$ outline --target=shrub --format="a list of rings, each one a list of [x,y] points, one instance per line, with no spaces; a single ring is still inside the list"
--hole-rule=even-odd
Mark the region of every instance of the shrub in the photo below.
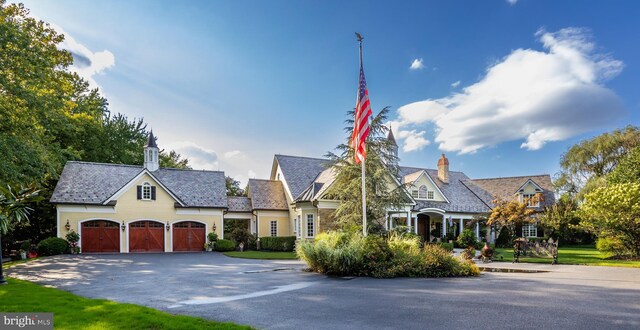
[[[235,244],[233,241],[229,240],[222,239],[217,241],[215,247],[216,251],[224,252],[225,251],[231,251],[235,250]]]
[[[216,242],[218,240],[218,236],[217,233],[213,232],[211,232],[207,234],[208,242]]]
[[[466,248],[470,246],[474,246],[475,247],[476,242],[477,244],[477,239],[475,233],[470,229],[464,229],[460,235],[457,240],[458,244],[461,248]]]
[[[67,241],[61,238],[55,237],[52,237],[45,239],[40,242],[37,247],[38,253],[41,255],[48,256],[57,255],[65,253],[68,249],[69,245]]]
[[[468,246],[468,247],[464,249],[461,253],[461,257],[466,260],[470,260],[474,258],[472,257],[475,257],[475,247],[473,246]]]
[[[602,237],[597,239],[596,246],[597,250],[606,253],[616,256],[623,256],[628,254],[628,250],[621,241],[621,240],[616,237]]]
[[[433,242],[435,243],[430,243],[426,245],[434,245],[439,247],[449,252],[453,251],[454,246],[453,243],[437,242]]]
[[[512,248],[514,243],[514,238],[511,231],[508,227],[509,226],[502,226],[502,227],[497,238],[496,239],[495,243],[496,247],[508,248]]]
[[[20,248],[21,251],[29,252],[31,249],[31,242],[30,240],[26,240],[21,243]]]
[[[320,234],[314,241],[307,240],[299,242],[296,249],[298,256],[308,264],[313,271],[333,275],[347,275],[381,277],[396,277],[401,276],[408,277],[429,276],[433,277],[478,275],[478,268],[473,264],[453,257],[450,252],[435,244],[427,244],[424,248],[420,248],[421,241],[416,237],[407,237],[393,233],[386,237],[371,235],[364,237],[358,233],[329,232]]]
[[[269,237],[260,237],[260,250],[281,251],[293,251],[295,247],[296,236],[278,237],[273,237],[267,236]]]

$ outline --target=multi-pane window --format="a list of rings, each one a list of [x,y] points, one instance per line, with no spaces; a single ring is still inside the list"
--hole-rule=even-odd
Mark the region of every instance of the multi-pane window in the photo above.
[[[413,198],[418,198],[418,190],[415,190],[415,189],[411,191],[411,194]]]
[[[145,182],[142,187],[142,199],[145,200],[151,200],[152,196],[151,189],[151,185],[147,182]]]
[[[536,195],[537,194],[522,194],[522,202],[526,204],[527,206],[532,207],[539,207],[539,201]]]
[[[531,223],[533,224],[523,224],[522,229],[522,237],[537,237],[537,227],[536,223]]]
[[[428,191],[427,194],[427,199],[432,200],[434,199],[434,191]]]
[[[427,194],[428,190],[426,186],[427,185],[423,185],[419,187],[419,194],[418,198],[422,199],[426,199],[427,198]]]
[[[273,220],[271,221],[270,222],[270,236],[274,237],[277,236],[277,221]]]
[[[306,221],[307,229],[307,237],[314,237],[315,232],[314,231],[315,227],[314,224],[314,215],[312,214],[307,214],[307,223]]]

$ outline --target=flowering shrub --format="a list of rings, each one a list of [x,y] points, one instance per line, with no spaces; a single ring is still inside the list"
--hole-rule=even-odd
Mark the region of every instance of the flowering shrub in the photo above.
[[[358,233],[330,232],[318,235],[314,241],[303,241],[298,244],[296,250],[299,257],[307,262],[312,271],[333,275],[371,276],[380,278],[397,277],[438,277],[479,275],[479,271],[475,264],[452,256],[450,252],[438,246],[429,244],[421,248],[419,237],[406,237],[392,233],[388,237],[373,235],[364,237]]]

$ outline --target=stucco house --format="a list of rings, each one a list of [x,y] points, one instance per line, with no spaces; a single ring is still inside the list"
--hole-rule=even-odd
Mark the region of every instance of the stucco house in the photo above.
[[[229,219],[245,221],[248,229],[259,237],[270,236],[295,236],[300,239],[313,238],[319,233],[333,228],[334,220],[332,215],[339,202],[326,197],[326,193],[335,178],[335,172],[326,159],[281,155],[275,155],[269,180],[250,179],[247,186],[247,197],[226,196],[225,175],[220,171],[189,170],[160,168],[158,158],[159,150],[152,132],[144,149],[144,164],[140,166],[80,162],[67,162],[50,201],[57,206],[57,235],[62,238],[72,229],[80,234],[81,252],[163,252],[203,250],[207,233],[214,232],[224,239],[224,221]],[[550,175],[541,175],[484,179],[471,179],[463,173],[449,170],[449,163],[444,153],[437,162],[437,169],[400,166],[400,176],[394,184],[405,186],[408,202],[399,209],[389,210],[384,226],[389,229],[401,224],[428,240],[443,236],[449,231],[459,234],[461,228],[477,214],[490,211],[495,198],[526,200],[530,195],[543,194],[542,201],[529,207],[539,209],[554,202]],[[522,236],[538,236],[536,224],[522,227]],[[391,132],[388,138],[396,143]]]

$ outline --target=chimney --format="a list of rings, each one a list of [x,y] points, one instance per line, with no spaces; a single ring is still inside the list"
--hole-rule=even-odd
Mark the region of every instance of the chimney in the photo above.
[[[444,153],[438,161],[438,177],[441,181],[445,183],[449,183],[449,162],[447,158],[446,158]]]

